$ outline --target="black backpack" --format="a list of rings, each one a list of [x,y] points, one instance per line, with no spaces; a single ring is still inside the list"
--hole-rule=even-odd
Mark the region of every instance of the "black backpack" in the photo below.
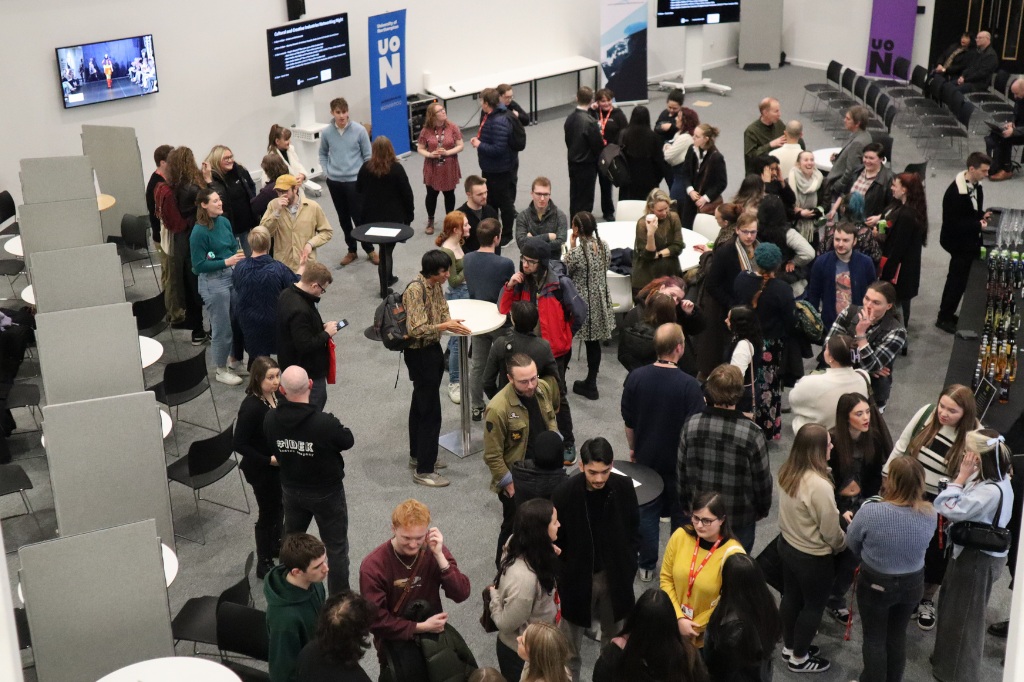
[[[511,126],[511,133],[509,142],[510,148],[518,153],[526,149],[527,138],[525,128],[516,113],[510,110],[506,110]]]
[[[603,149],[598,160],[598,171],[617,187],[629,184],[630,180],[629,170],[623,147],[609,142]]]
[[[398,351],[403,351],[410,346],[412,339],[408,334],[407,323],[407,315],[403,300],[404,293],[390,292],[375,311],[373,328],[387,350]],[[421,286],[424,304],[426,301],[426,293],[425,288]],[[412,283],[406,286],[407,290]]]

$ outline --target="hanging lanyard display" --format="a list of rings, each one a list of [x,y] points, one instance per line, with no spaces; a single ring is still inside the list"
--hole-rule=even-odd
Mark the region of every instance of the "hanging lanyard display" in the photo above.
[[[700,549],[699,538],[693,553],[689,570],[688,587],[686,594],[687,601],[690,598],[695,581],[713,554],[722,542],[722,537],[718,538],[698,567],[695,562]]]

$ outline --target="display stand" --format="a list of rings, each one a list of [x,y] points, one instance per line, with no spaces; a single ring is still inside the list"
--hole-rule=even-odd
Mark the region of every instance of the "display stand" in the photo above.
[[[320,123],[316,121],[316,114],[313,88],[305,88],[294,93],[295,101],[294,119],[295,123],[289,127],[293,135],[292,139],[302,143],[302,158],[309,163],[309,159],[313,159],[307,174],[307,179],[314,179],[323,176],[323,170],[319,164],[319,141],[322,130],[331,124]]]
[[[678,88],[685,92],[704,91],[716,92],[723,97],[731,91],[732,87],[712,82],[710,78],[703,78],[703,38],[704,26],[697,27],[687,27],[685,45],[685,68],[683,82],[671,81],[659,81],[659,86],[664,89]]]

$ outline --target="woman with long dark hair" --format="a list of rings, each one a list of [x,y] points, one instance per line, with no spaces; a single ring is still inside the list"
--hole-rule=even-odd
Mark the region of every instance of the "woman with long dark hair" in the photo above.
[[[982,427],[976,416],[976,401],[969,387],[958,384],[951,384],[943,389],[936,402],[921,407],[911,419],[894,445],[892,452],[883,470],[883,476],[888,476],[888,468],[893,460],[903,455],[912,456],[923,465],[925,472],[925,501],[932,502],[939,493],[938,486],[941,478],[956,478],[965,450],[967,433]],[[929,630],[935,627],[936,617],[934,597],[943,581],[947,568],[947,557],[939,538],[941,531],[937,526],[925,557],[924,592],[915,617],[921,630]]]
[[[811,644],[819,626],[834,579],[834,555],[845,549],[845,535],[840,526],[840,515],[835,502],[833,485],[830,479],[828,464],[832,444],[827,430],[818,424],[807,424],[798,431],[788,458],[779,470],[779,553],[782,563],[784,588],[780,609],[783,625],[783,655],[791,672],[810,673],[823,672],[831,666],[829,660],[818,656],[818,649]]]
[[[386,136],[381,135],[374,139],[371,145],[371,158],[363,164],[357,175],[356,188],[362,200],[360,219],[363,224],[375,222],[390,222],[411,225],[414,218],[414,198],[407,174],[398,160],[391,142]],[[398,280],[392,273],[394,244],[381,244],[381,252],[387,264],[387,272],[380,273],[383,281],[381,287],[384,291]],[[378,263],[380,257],[371,251],[368,257],[373,263]]]
[[[292,132],[290,128],[273,123],[269,133],[267,150],[268,154],[275,156],[281,160],[286,166],[286,173],[293,175],[298,181],[302,187],[307,181],[306,167],[299,155],[297,149],[291,145]],[[264,175],[264,183],[272,185],[275,178],[270,178]],[[257,212],[256,217],[262,216],[262,212]]]
[[[553,596],[558,567],[554,544],[559,526],[557,513],[549,499],[534,498],[520,505],[516,511],[512,534],[507,542],[499,567],[497,584],[490,587],[490,613],[499,632],[496,642],[497,658],[502,675],[509,680],[519,680],[523,670],[523,660],[516,654],[517,640],[531,622],[555,623],[558,608]]]
[[[745,554],[735,553],[723,563],[721,597],[708,625],[703,653],[710,675],[715,682],[771,682],[774,652],[782,633],[781,617],[760,568],[752,558]]]
[[[698,652],[691,642],[680,634],[673,605],[667,593],[658,588],[650,588],[640,596],[618,635],[603,649],[594,667],[593,682],[618,682],[622,680],[633,682],[707,682],[708,674]]]
[[[743,179],[737,192],[733,197],[730,202],[742,206],[744,211],[750,211],[756,213],[758,207],[765,194],[765,186],[764,181],[759,174],[748,174]]]
[[[417,141],[416,150],[424,158],[423,169],[423,180],[426,187],[426,202],[427,224],[424,232],[429,235],[434,233],[434,216],[437,205],[438,195],[443,193],[444,199],[445,215],[451,213],[455,208],[455,190],[461,177],[458,154],[465,148],[460,128],[448,119],[444,104],[437,101],[428,106],[425,121]]]
[[[864,640],[862,651],[863,665],[862,682],[902,682],[906,658],[906,630],[923,591],[925,554],[935,526],[935,512],[924,498],[925,474],[922,465],[911,457],[901,456],[891,462],[889,480],[882,500],[863,505],[854,517],[847,531],[848,548],[860,559],[860,572],[856,593]]]
[[[608,291],[606,274],[610,263],[610,251],[607,243],[600,238],[595,217],[588,211],[581,211],[572,217],[569,250],[565,257],[568,274],[575,284],[581,296],[588,306],[588,314],[583,326],[576,332],[576,338],[584,342],[587,361],[587,377],[583,380],[574,381],[572,391],[591,400],[598,400],[597,378],[602,358],[601,343],[611,338],[615,324],[610,295]]]
[[[669,176],[670,168],[664,157],[661,138],[652,130],[649,110],[644,105],[638,105],[632,111],[628,125],[621,133],[619,143],[623,148],[629,171],[629,182],[620,187],[618,200],[644,200],[652,190],[658,188],[662,181]]]
[[[744,553],[743,546],[734,537],[726,513],[725,501],[717,491],[706,491],[695,496],[692,506],[691,524],[678,529],[670,537],[663,560],[660,577],[661,588],[669,595],[674,608],[679,632],[699,648],[703,646],[704,632],[720,598],[722,564],[731,554]]]
[[[680,217],[683,227],[691,230],[696,215],[701,212],[709,212],[722,203],[722,195],[728,183],[725,159],[714,143],[720,132],[716,127],[703,123],[694,128],[693,142],[682,164],[683,168],[677,179],[673,184],[672,195],[679,203]],[[678,184],[681,191],[675,191]]]
[[[266,414],[277,407],[281,371],[277,362],[268,356],[259,356],[252,362],[248,385],[238,413],[233,434],[233,449],[243,456],[239,467],[253,489],[259,515],[255,524],[255,536],[257,559],[256,575],[261,580],[272,567],[280,549],[283,533],[283,505],[278,463],[264,435],[263,425]]]
[[[922,250],[927,243],[928,225],[927,205],[921,178],[915,173],[903,173],[896,176],[891,186],[894,202],[883,215],[887,225],[884,233],[878,236],[884,240],[882,247],[883,258],[880,279],[890,282],[894,285],[902,307],[904,327],[908,326],[911,309],[911,301],[919,292]],[[906,345],[902,353],[906,355]]]
[[[750,306],[734,306],[726,315],[725,324],[732,334],[728,355],[728,362],[740,370],[744,378],[744,392],[735,409],[753,418],[754,408],[755,378],[760,369],[762,360],[763,340],[759,318]]]

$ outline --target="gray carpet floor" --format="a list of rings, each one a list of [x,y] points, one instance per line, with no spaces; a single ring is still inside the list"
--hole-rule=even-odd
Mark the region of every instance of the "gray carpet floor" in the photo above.
[[[462,604],[446,604],[452,624],[459,628],[482,665],[496,665],[493,635],[485,635],[478,624],[480,588],[492,579],[494,545],[500,521],[499,503],[488,489],[489,473],[479,455],[463,460],[441,451],[451,487],[431,490],[414,484],[407,466],[406,418],[412,387],[398,355],[363,337],[378,302],[376,268],[364,258],[344,269],[337,266],[346,249],[339,229],[333,241],[319,251],[319,259],[332,267],[335,283],[321,301],[323,319],[347,319],[351,325],[338,335],[338,383],[329,389],[328,409],[354,432],[356,446],[345,455],[353,586],[357,585],[359,563],[373,548],[390,537],[390,513],[395,504],[412,496],[428,504],[449,548],[474,585],[471,598]],[[909,357],[898,359],[892,397],[885,417],[892,432],[899,433],[919,406],[938,397],[952,338],[932,327],[948,261],[938,244],[942,192],[963,165],[959,157],[946,163],[931,162],[926,183],[932,234],[924,255],[921,294],[914,300]],[[688,93],[686,104],[722,131],[718,144],[727,159],[730,179],[727,197],[735,192],[742,178],[742,132],[757,115],[757,102],[768,94],[781,100],[783,120],[804,120],[807,149],[840,145],[808,114],[798,114],[805,83],[824,81],[824,72],[789,66],[769,73],[722,67],[705,75],[734,88],[728,97],[709,93]],[[167,592],[172,616],[190,597],[217,594],[238,579],[246,556],[254,547],[252,526],[256,517],[200,502],[208,541],[205,547],[177,539],[180,573]],[[562,123],[572,104],[563,108],[541,112],[539,125],[528,128],[528,147],[521,155],[517,207],[526,207],[532,178],[541,174],[553,180],[553,201],[564,209],[569,205]],[[600,400],[593,402],[570,395],[578,443],[595,436],[607,437],[618,453],[627,453],[619,405],[625,371],[616,360],[614,343],[606,349],[599,380]],[[26,468],[36,487],[28,494],[45,532],[54,530],[53,502],[38,432],[25,431],[11,438],[16,460]],[[859,676],[861,656],[860,622],[855,622],[849,641],[843,641],[844,627],[825,617],[815,641],[834,665],[821,679],[848,680]],[[416,236],[395,250],[399,288],[416,275],[421,254],[434,244],[425,234],[420,156],[404,159],[417,199]],[[931,679],[928,661],[935,635],[909,625],[907,680]],[[17,547],[40,537],[32,518],[21,516],[3,522],[12,584],[17,580]],[[177,530],[195,536],[198,522],[189,491],[172,483],[171,496]],[[213,391],[221,424],[226,426],[235,416],[243,391],[215,383]],[[1019,206],[1020,180],[985,186],[988,206]],[[1004,641],[988,637],[980,678],[1000,678]],[[204,492],[204,496],[239,505],[244,492],[233,475]],[[217,426],[209,395],[182,408],[181,416],[190,421]],[[893,169],[924,159],[912,140],[897,131]],[[1009,617],[1009,595],[1006,575],[995,588],[989,607],[990,622]],[[148,270],[136,270],[136,285],[128,290],[130,300],[153,295],[157,290]],[[783,463],[793,439],[788,421],[782,439],[770,446],[773,472]],[[211,434],[179,422],[174,429],[183,454],[191,441]],[[444,394],[442,433],[458,429],[460,411]],[[758,529],[757,550],[777,533],[777,505]],[[468,146],[460,158],[463,177],[479,171],[475,152]],[[584,679],[589,679],[599,646],[589,641],[584,651]],[[0,500],[0,517],[23,512],[16,495]],[[567,378],[569,384],[585,375],[585,360],[574,359]],[[650,91],[652,118],[663,108],[665,92]],[[180,353],[194,353],[185,332],[173,334]],[[327,193],[318,199],[333,224],[337,217]],[[265,607],[261,583],[252,577],[252,590],[258,606]],[[372,653],[363,659],[364,668],[375,679],[378,665]],[[147,384],[160,380],[161,364],[146,370]],[[174,359],[168,332],[161,336],[166,348],[164,359]],[[15,414],[22,428],[33,426],[27,412]],[[779,664],[775,679],[797,679]],[[175,457],[174,437],[167,437],[168,463]],[[980,138],[975,134],[969,149],[984,149]],[[188,656],[192,644],[182,642],[177,653]],[[637,594],[653,585],[636,582]],[[34,670],[27,669],[26,680],[34,680]],[[663,526],[662,543],[667,542],[667,526]],[[505,255],[518,256],[513,245]],[[254,139],[252,153],[262,144]]]

